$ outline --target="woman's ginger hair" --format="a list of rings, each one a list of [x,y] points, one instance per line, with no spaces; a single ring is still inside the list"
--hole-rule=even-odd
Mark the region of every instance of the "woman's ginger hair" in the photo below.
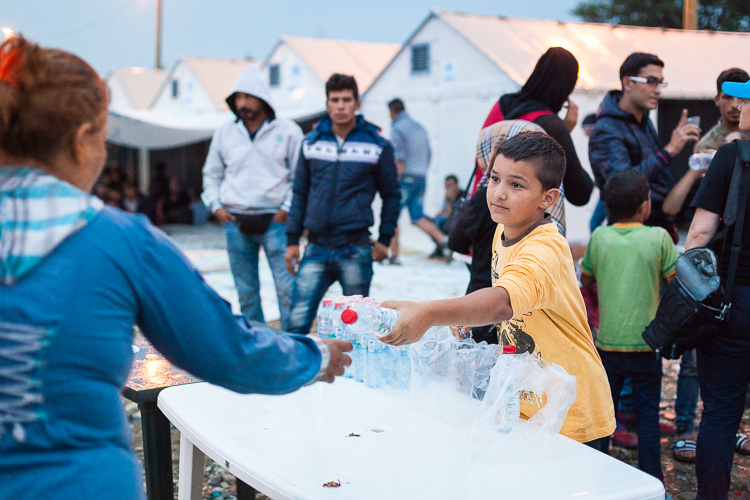
[[[47,163],[60,153],[75,155],[74,140],[76,132],[83,123],[91,122],[95,127],[104,126],[99,117],[108,105],[108,94],[106,85],[91,66],[80,58],[66,51],[41,47],[16,34],[7,39],[0,47],[0,154],[20,158],[30,158],[42,163]]]

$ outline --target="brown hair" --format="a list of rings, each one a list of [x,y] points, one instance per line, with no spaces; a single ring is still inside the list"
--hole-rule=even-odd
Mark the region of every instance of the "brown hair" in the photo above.
[[[106,85],[90,65],[78,57],[64,50],[43,48],[19,36],[13,36],[0,45],[0,154],[7,154],[22,158],[29,158],[45,163],[61,152],[74,153],[74,138],[77,130],[82,124],[90,122],[97,126],[105,126],[98,123],[98,116],[106,109],[108,98]]]

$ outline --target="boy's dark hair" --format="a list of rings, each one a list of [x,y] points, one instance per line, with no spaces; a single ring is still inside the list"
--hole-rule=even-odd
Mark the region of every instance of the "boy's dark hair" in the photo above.
[[[444,181],[452,180],[457,184],[458,184],[458,180],[457,176],[453,174],[450,174],[445,177]]]
[[[405,110],[405,106],[402,100],[398,98],[395,98],[388,103],[389,110],[394,113],[399,113],[404,111]]]
[[[326,97],[328,100],[330,91],[337,91],[349,89],[353,91],[354,100],[359,99],[358,87],[355,79],[353,76],[334,73],[328,80],[325,85],[326,93]]]
[[[641,172],[634,170],[626,170],[617,173],[609,178],[602,189],[601,196],[608,214],[611,221],[616,221],[633,217],[641,204],[649,199],[649,193],[650,189],[648,178]]]
[[[554,188],[560,188],[566,169],[566,160],[563,148],[550,136],[542,132],[529,131],[519,133],[499,144],[496,150],[497,154],[514,161],[525,160],[533,163],[537,177],[541,184],[544,191]]]
[[[722,84],[725,82],[732,82],[745,83],[750,80],[750,75],[745,71],[739,68],[734,67],[722,71],[717,79],[717,95],[721,95],[722,89]]]
[[[638,74],[643,67],[650,65],[655,65],[663,68],[665,63],[656,56],[657,55],[647,53],[637,52],[629,55],[622,64],[619,71],[620,80],[627,76],[638,76]]]

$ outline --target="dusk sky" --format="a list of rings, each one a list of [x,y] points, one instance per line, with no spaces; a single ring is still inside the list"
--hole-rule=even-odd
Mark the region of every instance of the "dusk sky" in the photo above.
[[[182,56],[265,59],[281,35],[289,35],[403,43],[433,8],[462,12],[511,17],[579,21],[570,13],[579,0],[354,0],[344,1],[322,0],[163,0],[162,65],[168,69]],[[156,0],[0,0],[0,27],[10,27],[42,45],[60,47],[80,55],[105,77],[112,69],[134,66],[155,67]]]

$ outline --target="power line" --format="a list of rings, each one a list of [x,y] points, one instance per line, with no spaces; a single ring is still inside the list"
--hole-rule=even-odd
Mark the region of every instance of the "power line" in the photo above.
[[[49,33],[41,35],[36,35],[36,38],[61,37],[77,34],[103,22],[111,20],[116,15],[133,5],[132,0],[124,0],[122,4],[107,13],[100,16],[79,26],[67,28],[66,30],[53,33]]]

